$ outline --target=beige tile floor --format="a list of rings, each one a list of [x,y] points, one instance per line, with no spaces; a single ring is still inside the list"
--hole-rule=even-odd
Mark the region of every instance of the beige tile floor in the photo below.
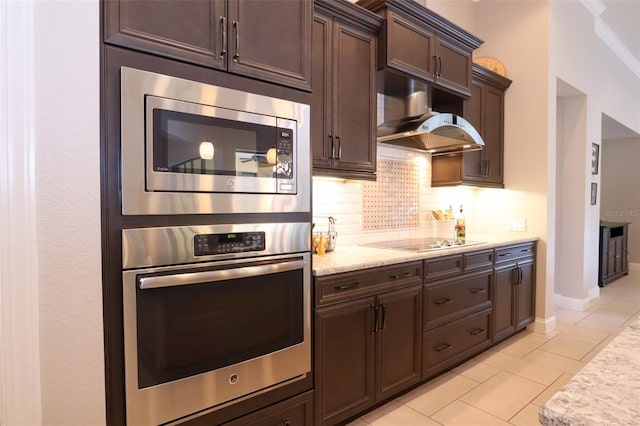
[[[601,289],[600,297],[592,301],[590,308],[584,312],[556,308],[557,329],[546,335],[525,330],[454,369],[350,423],[349,426],[361,426],[484,425],[512,425],[519,426],[538,425],[538,409],[640,313],[640,272],[633,272]]]

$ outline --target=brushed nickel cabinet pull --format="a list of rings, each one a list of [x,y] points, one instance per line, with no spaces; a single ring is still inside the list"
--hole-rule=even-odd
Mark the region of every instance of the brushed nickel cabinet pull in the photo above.
[[[470,335],[474,336],[485,332],[487,330],[483,328],[476,328],[470,332]]]
[[[445,343],[438,346],[434,347],[434,350],[437,352],[441,352],[449,349],[453,346],[451,344]]]
[[[439,305],[443,305],[448,304],[453,302],[453,299],[449,298],[444,298],[434,301],[434,304]]]
[[[371,307],[374,311],[374,316],[373,327],[371,331],[372,333],[376,333],[378,328],[378,308],[377,304],[372,304]]]
[[[432,75],[432,78],[435,80],[438,76],[438,56],[434,54],[432,56],[435,62],[434,71]]]
[[[474,288],[476,289],[472,289],[471,292],[473,294],[479,294],[486,293],[487,291],[487,289],[483,288]]]
[[[354,283],[342,285],[338,285],[334,286],[334,289],[337,290],[345,290],[353,288],[358,286],[361,284],[358,282],[354,282]]]
[[[335,157],[335,150],[334,135],[330,133],[328,136],[331,142],[331,152],[330,159],[334,159]]]
[[[219,56],[220,58],[224,58],[227,52],[226,50],[227,44],[227,35],[226,22],[226,18],[223,16],[219,16],[219,20],[221,27],[222,43],[221,50]]]
[[[234,62],[238,62],[239,56],[240,58],[239,47],[239,42],[240,37],[239,34],[239,21],[237,21],[233,20],[233,24],[235,31],[235,53],[233,57]]]
[[[394,274],[390,275],[390,278],[393,279],[399,279],[399,278],[411,276],[413,274],[410,272],[406,272],[402,274]]]

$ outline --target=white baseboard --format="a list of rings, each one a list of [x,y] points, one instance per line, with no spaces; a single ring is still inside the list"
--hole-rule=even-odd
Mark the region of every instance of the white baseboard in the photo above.
[[[562,308],[574,310],[579,311],[585,311],[589,308],[592,297],[589,296],[585,298],[581,299],[574,298],[563,296],[559,294],[554,294],[554,304]],[[599,295],[599,289],[598,292]]]
[[[556,316],[552,316],[549,318],[536,318],[534,322],[527,327],[528,330],[544,334],[548,334],[555,330],[557,325]]]

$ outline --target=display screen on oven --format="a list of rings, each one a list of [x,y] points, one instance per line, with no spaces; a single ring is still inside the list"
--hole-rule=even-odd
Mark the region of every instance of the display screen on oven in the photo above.
[[[234,253],[242,252],[259,251],[265,250],[265,232],[240,232],[236,233],[202,234],[194,236],[194,255],[199,256]]]

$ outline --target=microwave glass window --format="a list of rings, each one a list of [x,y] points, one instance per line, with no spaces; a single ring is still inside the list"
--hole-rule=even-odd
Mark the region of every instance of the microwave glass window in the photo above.
[[[154,126],[153,145],[153,171],[192,174],[263,177],[276,177],[277,143],[277,128],[258,124],[241,122],[219,118],[158,109],[153,109]]]
[[[151,289],[137,290],[138,380],[140,388],[151,386],[180,379],[231,365],[283,349],[303,341],[303,269],[219,282],[195,284]]]

